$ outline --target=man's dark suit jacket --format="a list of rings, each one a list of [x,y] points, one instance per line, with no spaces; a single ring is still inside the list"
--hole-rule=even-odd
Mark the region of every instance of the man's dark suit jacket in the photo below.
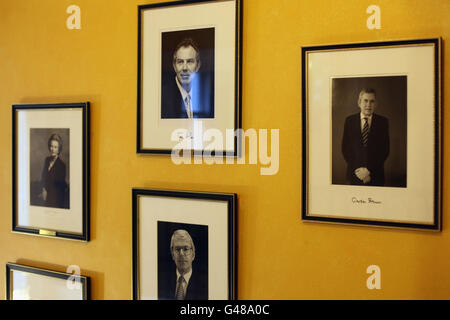
[[[357,168],[366,167],[370,172],[371,181],[366,185],[377,186],[384,186],[385,182],[384,175],[384,163],[389,154],[389,130],[388,119],[377,114],[373,114],[372,121],[368,138],[368,142],[366,147],[363,146],[360,113],[347,117],[345,121],[343,138],[342,143],[342,152],[347,164],[347,179],[349,184],[356,185],[365,185],[354,173]]]
[[[186,292],[185,300],[208,300],[208,277],[207,273],[203,273],[197,272],[193,270],[192,274],[187,287]],[[176,300],[175,293],[177,282],[177,278],[175,268],[169,272],[162,272],[158,277],[158,300]]]
[[[41,186],[46,188],[47,194],[47,198],[45,202],[45,206],[51,207],[62,208],[68,208],[65,198],[66,189],[67,185],[65,180],[66,176],[66,166],[64,162],[58,157],[50,170],[48,168],[52,158],[51,156],[46,158],[42,172],[41,182]]]
[[[188,118],[185,106],[179,89],[175,79],[175,73],[170,73],[163,78],[161,97],[161,119],[169,119]],[[198,73],[193,80],[192,96],[193,118],[214,118],[214,87],[212,82],[205,79],[205,75]]]

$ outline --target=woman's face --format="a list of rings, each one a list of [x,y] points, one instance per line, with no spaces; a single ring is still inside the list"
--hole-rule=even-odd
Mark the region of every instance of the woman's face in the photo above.
[[[55,140],[52,140],[50,143],[50,154],[55,157],[58,156],[59,152],[59,142]]]

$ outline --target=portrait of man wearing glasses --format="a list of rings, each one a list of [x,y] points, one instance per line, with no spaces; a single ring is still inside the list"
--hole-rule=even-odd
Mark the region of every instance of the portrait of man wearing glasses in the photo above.
[[[183,229],[178,229],[173,232],[170,241],[170,255],[173,262],[171,266],[166,270],[160,273],[158,288],[158,299],[171,300],[208,300],[208,280],[207,273],[201,271],[201,267],[197,269],[192,266],[196,258],[196,248],[193,240],[189,232]]]

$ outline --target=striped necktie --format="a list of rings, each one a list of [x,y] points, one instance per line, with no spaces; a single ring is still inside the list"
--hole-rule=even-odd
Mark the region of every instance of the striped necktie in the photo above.
[[[368,118],[366,117],[362,118],[365,120],[362,132],[362,141],[364,146],[367,146],[368,140],[369,131]]]
[[[192,110],[191,105],[191,98],[189,94],[188,94],[185,99],[186,110],[188,117],[189,118],[193,118]]]
[[[184,288],[185,280],[183,276],[181,274],[178,280],[176,291],[176,299],[179,300],[184,300],[185,298],[185,292]]]

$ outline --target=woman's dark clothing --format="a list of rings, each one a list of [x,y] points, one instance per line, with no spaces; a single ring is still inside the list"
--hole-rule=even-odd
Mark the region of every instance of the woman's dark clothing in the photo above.
[[[50,170],[48,170],[51,161],[53,157],[50,156],[46,158],[42,173],[42,187],[46,189],[47,193],[47,197],[45,202],[45,206],[52,207],[61,208],[65,208],[65,199],[66,183],[65,179],[66,175],[66,166],[62,160],[58,157]]]

